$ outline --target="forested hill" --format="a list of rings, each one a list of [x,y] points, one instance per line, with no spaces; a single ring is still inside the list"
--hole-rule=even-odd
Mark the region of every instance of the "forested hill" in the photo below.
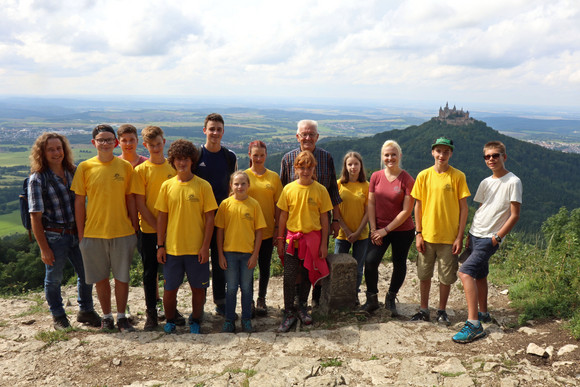
[[[363,157],[366,171],[372,172],[380,168],[380,148],[387,139],[394,139],[401,145],[403,152],[403,168],[415,177],[419,172],[434,163],[430,151],[432,142],[439,136],[445,136],[454,140],[455,149],[449,164],[465,172],[470,191],[474,195],[481,180],[490,175],[490,171],[486,166],[482,157],[482,147],[487,141],[498,140],[506,144],[508,157],[506,167],[520,178],[523,184],[523,203],[521,217],[516,230],[535,232],[539,230],[542,222],[551,215],[555,214],[562,205],[571,209],[580,207],[580,155],[554,151],[501,134],[480,121],[464,126],[454,126],[433,119],[418,126],[411,126],[403,130],[393,130],[360,139],[333,139],[326,141],[321,141],[317,144],[331,153],[335,160],[338,175],[340,172],[343,155],[350,150],[358,151]],[[279,172],[281,155],[277,154],[268,158],[268,167]]]

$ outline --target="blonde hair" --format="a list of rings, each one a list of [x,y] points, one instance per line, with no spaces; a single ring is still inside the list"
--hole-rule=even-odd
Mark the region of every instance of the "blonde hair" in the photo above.
[[[141,130],[141,135],[143,139],[143,141],[148,142],[153,140],[160,135],[163,139],[164,133],[163,131],[160,127],[156,126],[148,126]]]
[[[381,148],[380,157],[380,161],[381,169],[385,166],[383,162],[383,154],[385,149],[389,147],[392,147],[396,149],[398,154],[399,162],[399,167],[402,168],[402,150],[400,146],[396,141],[390,139],[385,141]]]
[[[248,184],[248,188],[250,185],[250,179],[247,173],[243,171],[239,170],[231,174],[230,178],[229,187],[229,195],[231,196],[233,193],[232,187],[234,179],[238,176],[244,176]]]
[[[49,169],[45,153],[47,142],[51,139],[56,139],[60,140],[63,148],[64,157],[62,162],[63,168],[70,172],[74,172],[75,166],[73,160],[73,155],[67,138],[60,134],[52,132],[45,132],[39,136],[32,147],[29,157],[31,168],[31,174],[36,172],[41,173]]]

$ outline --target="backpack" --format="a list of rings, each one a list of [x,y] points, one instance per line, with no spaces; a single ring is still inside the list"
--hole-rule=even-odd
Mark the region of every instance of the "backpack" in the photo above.
[[[23,226],[27,231],[28,229],[29,241],[32,241],[31,222],[29,210],[28,195],[28,187],[30,176],[29,176],[24,179],[22,192],[19,196],[20,211],[21,219]],[[46,185],[46,176],[42,173],[42,196],[45,197],[48,191]]]

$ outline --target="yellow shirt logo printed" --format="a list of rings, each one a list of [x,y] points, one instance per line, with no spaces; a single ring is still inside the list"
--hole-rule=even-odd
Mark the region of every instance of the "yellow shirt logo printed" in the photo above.
[[[274,187],[269,183],[266,184],[266,189],[272,191],[274,191]]]
[[[120,182],[124,181],[124,177],[122,176],[118,173],[117,173],[113,176],[113,180],[116,181],[122,181]]]
[[[444,191],[448,192],[452,192],[453,190],[452,186],[450,184],[446,184],[444,188]]]
[[[317,206],[317,204],[315,200],[313,198],[309,197],[308,200],[308,205],[311,206]]]
[[[250,213],[246,212],[243,216],[244,219],[246,220],[253,221],[253,218]]]
[[[199,198],[195,197],[195,195],[193,194],[191,194],[187,196],[186,200],[190,202],[199,202],[200,200]]]

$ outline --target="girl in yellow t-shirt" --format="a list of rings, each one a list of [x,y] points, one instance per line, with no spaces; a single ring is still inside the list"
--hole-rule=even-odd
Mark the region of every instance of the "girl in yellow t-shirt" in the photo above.
[[[262,239],[262,233],[266,225],[259,202],[248,195],[248,190],[250,183],[248,175],[241,170],[233,173],[230,179],[230,190],[233,194],[220,204],[215,220],[217,231],[216,235],[220,267],[224,270],[227,287],[225,309],[225,320],[222,331],[230,333],[235,332],[235,312],[238,286],[241,288],[242,320],[242,331],[247,332],[253,332],[251,321],[251,314],[253,295],[253,273],[258,260],[258,255]]]
[[[266,296],[268,283],[269,281],[271,260],[273,249],[273,239],[279,215],[279,210],[276,204],[282,191],[282,184],[278,174],[264,167],[267,155],[267,151],[266,144],[258,140],[250,143],[248,155],[249,155],[250,167],[245,171],[250,179],[250,185],[247,194],[258,201],[261,207],[267,226],[263,231],[263,237],[258,259],[259,275],[259,288],[255,311],[257,315],[267,315]]]
[[[295,158],[294,169],[298,179],[286,185],[283,190],[277,205],[280,209],[279,227],[276,239],[278,255],[283,260],[284,266],[283,291],[284,295],[285,317],[278,329],[278,332],[287,332],[296,322],[298,317],[304,325],[312,324],[312,318],[307,312],[306,305],[311,285],[315,285],[321,279],[329,274],[326,259],[328,251],[327,241],[329,228],[328,213],[333,207],[328,192],[325,187],[315,181],[315,168],[317,163],[312,153],[308,151],[303,151]],[[297,278],[299,283],[299,309],[294,306]],[[285,252],[284,246],[285,239],[289,243]]]
[[[342,219],[339,219],[340,229],[339,234],[335,241],[335,254],[342,253],[349,253],[352,245],[352,255],[357,262],[357,292],[360,292],[360,286],[362,279],[369,234],[367,209],[368,199],[369,184],[366,180],[362,157],[358,152],[349,152],[344,156],[341,177],[337,182],[339,191],[342,201],[339,206]]]

